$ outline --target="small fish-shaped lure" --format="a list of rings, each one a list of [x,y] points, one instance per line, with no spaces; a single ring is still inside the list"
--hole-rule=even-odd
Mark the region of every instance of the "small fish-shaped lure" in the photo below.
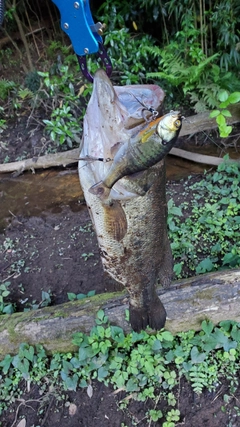
[[[171,149],[176,141],[182,126],[182,117],[179,111],[171,111],[171,112],[149,123],[135,136],[128,141],[121,144],[120,147],[115,155],[111,166],[107,174],[103,180],[93,185],[88,191],[103,200],[108,198],[112,187],[121,178],[147,169],[162,160]]]

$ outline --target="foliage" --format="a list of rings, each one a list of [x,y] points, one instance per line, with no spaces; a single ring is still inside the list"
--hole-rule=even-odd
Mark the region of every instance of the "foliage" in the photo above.
[[[112,77],[113,80],[118,80],[120,84],[124,85],[127,84],[131,84],[146,83],[146,76],[147,72],[155,69],[157,65],[157,61],[153,58],[149,58],[148,53],[145,48],[147,46],[154,46],[154,41],[153,37],[147,34],[133,34],[126,28],[122,28],[119,30],[113,30],[107,33],[106,32],[104,44],[110,58],[112,62],[114,73]],[[91,57],[88,61],[88,67],[93,74],[100,65],[96,63],[96,59]]]
[[[39,73],[35,70],[28,73],[25,78],[25,85],[31,92],[36,93],[40,87],[40,77]]]
[[[15,310],[15,305],[9,302],[6,302],[6,297],[8,297],[10,293],[9,289],[10,283],[11,282],[6,282],[1,284],[0,285],[0,315],[3,314],[12,314]]]
[[[75,390],[79,387],[86,388],[89,395],[93,392],[91,382],[95,379],[107,385],[112,384],[115,389],[125,390],[126,395],[136,400],[145,402],[149,397],[153,402],[153,406],[146,415],[150,423],[161,419],[162,425],[166,427],[174,427],[180,419],[180,412],[177,406],[178,398],[178,385],[180,377],[186,377],[191,384],[194,391],[200,395],[205,387],[210,390],[215,390],[223,378],[227,378],[229,382],[229,392],[233,394],[238,385],[237,376],[239,371],[240,349],[240,323],[229,321],[222,322],[216,327],[209,321],[203,321],[201,332],[188,331],[180,333],[174,337],[170,332],[163,330],[150,334],[146,332],[125,334],[121,328],[109,324],[104,312],[100,310],[97,314],[96,325],[91,331],[89,335],[82,333],[76,333],[73,342],[79,349],[76,353],[69,352],[65,354],[55,353],[50,359],[41,345],[34,347],[25,343],[21,344],[17,356],[7,355],[0,363],[1,372],[0,393],[0,414],[20,393],[19,383],[24,379],[28,384],[37,383],[45,391],[47,385],[52,387],[62,385],[65,390]],[[164,412],[158,409],[157,404],[160,399],[168,402]],[[126,406],[128,398],[121,405]]]
[[[153,78],[160,81],[160,84],[166,80],[169,85],[167,86],[168,96],[176,97],[176,90],[173,92],[173,87],[177,88],[177,99],[181,98],[183,99],[187,96],[195,111],[200,112],[210,109],[215,108],[219,105],[219,98],[224,91],[232,91],[239,87],[239,80],[231,72],[225,73],[221,72],[220,68],[216,63],[219,56],[218,52],[210,57],[205,57],[202,52],[197,61],[194,61],[191,55],[188,59],[184,58],[183,52],[179,51],[179,45],[175,42],[163,49],[156,47],[146,47],[147,51],[152,55],[160,58],[159,67],[163,71],[147,73],[147,78]]]
[[[67,294],[68,296],[69,301],[80,300],[90,297],[95,295],[95,291],[93,290],[94,291],[90,291],[86,294],[81,293],[77,294],[70,292]]]
[[[17,86],[17,84],[13,81],[7,80],[5,79],[1,79],[0,82],[0,99],[4,101],[6,100],[10,93],[13,88],[14,90]]]
[[[79,121],[75,118],[71,112],[71,108],[66,102],[65,106],[64,103],[61,107],[54,109],[51,115],[51,120],[43,120],[43,122],[46,126],[45,133],[50,135],[51,140],[55,142],[60,145],[66,143],[69,148],[73,148],[74,143],[80,144],[80,140],[79,134],[82,129]]]
[[[240,189],[239,185],[240,175],[240,168],[238,163],[229,163],[227,157],[225,157],[225,162],[219,165],[215,174],[206,173],[204,179],[191,185],[190,177],[186,183],[186,189],[184,194],[182,194],[181,202],[176,206],[171,198],[168,203],[169,216],[168,218],[169,236],[173,255],[175,262],[174,270],[177,277],[182,277],[188,274],[198,273],[198,274],[223,268],[236,267],[240,266],[240,250],[237,244],[240,238],[240,206],[239,202],[240,198]],[[182,198],[186,198],[190,196],[190,202],[182,201]],[[185,221],[181,218],[185,215]]]
[[[226,122],[226,117],[231,117],[231,113],[230,112],[227,108],[230,104],[234,104],[240,102],[240,92],[234,92],[230,94],[226,91],[224,90],[219,93],[218,97],[221,102],[218,106],[219,109],[215,110],[214,110],[210,113],[210,117],[215,117],[218,125],[219,126],[220,136],[222,137],[226,137],[230,134],[232,130],[232,126],[228,126]]]

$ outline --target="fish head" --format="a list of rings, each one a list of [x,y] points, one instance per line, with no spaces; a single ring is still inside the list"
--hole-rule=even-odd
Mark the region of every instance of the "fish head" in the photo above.
[[[158,135],[162,140],[162,145],[166,145],[171,142],[171,146],[178,136],[181,129],[183,117],[179,111],[170,111],[169,113],[160,118],[157,126],[156,131]]]

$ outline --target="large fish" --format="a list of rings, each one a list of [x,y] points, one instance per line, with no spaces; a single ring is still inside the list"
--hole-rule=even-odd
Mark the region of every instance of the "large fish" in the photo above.
[[[163,286],[167,286],[171,283],[172,271],[172,256],[167,234],[167,208],[165,190],[165,169],[163,160],[143,171],[119,179],[111,189],[107,203],[88,190],[106,177],[111,167],[111,162],[79,160],[79,174],[86,201],[96,232],[102,261],[105,271],[118,282],[125,286],[129,294],[130,324],[135,331],[145,329],[148,325],[154,329],[160,329],[164,326],[166,318],[166,311],[156,292],[156,284],[160,282]],[[157,85],[142,85],[119,87],[113,87],[109,79],[103,70],[98,70],[94,78],[93,92],[86,111],[82,144],[80,158],[96,158],[111,159],[113,147],[120,142],[128,141],[144,128],[142,112],[143,108],[138,99],[156,109],[165,97],[163,92]]]

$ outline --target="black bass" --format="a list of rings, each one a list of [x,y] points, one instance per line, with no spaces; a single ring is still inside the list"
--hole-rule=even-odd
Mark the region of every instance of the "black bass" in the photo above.
[[[160,118],[158,118],[144,126],[142,130],[125,142],[121,144],[116,153],[109,171],[104,179],[90,188],[89,191],[99,197],[103,200],[108,198],[112,187],[118,180],[127,175],[130,175],[144,170],[152,166],[162,160],[171,149],[176,141],[181,129],[182,119],[180,112],[172,111]]]
[[[156,292],[156,284],[160,282],[163,286],[167,286],[171,283],[172,271],[172,256],[167,234],[167,207],[165,191],[165,169],[163,160],[143,171],[119,179],[112,188],[110,194],[111,204],[88,191],[96,182],[103,181],[112,166],[109,162],[79,160],[79,175],[86,202],[96,231],[102,261],[104,269],[108,274],[128,290],[129,296],[130,321],[133,329],[138,331],[149,326],[155,329],[160,329],[164,326],[166,318],[166,311]],[[98,70],[94,78],[93,92],[89,102],[84,120],[84,127],[82,145],[80,155],[81,159],[90,158],[112,158],[112,149],[120,141],[128,141],[144,129],[142,107],[137,100],[138,98],[155,109],[160,105],[164,97],[163,91],[157,85],[142,85],[119,87],[113,87],[109,79],[103,70]]]

